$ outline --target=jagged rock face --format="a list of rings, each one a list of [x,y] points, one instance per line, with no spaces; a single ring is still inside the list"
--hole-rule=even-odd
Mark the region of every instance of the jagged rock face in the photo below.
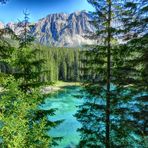
[[[48,45],[59,46],[70,46],[68,47],[80,46],[84,44],[92,44],[95,42],[93,41],[84,37],[89,31],[94,32],[94,27],[90,24],[89,20],[91,19],[90,15],[84,11],[80,11],[82,12],[75,12],[71,14],[59,13],[61,14],[52,14],[40,20],[36,23],[34,29],[33,27],[32,32],[36,39],[36,41],[38,41],[42,44]]]
[[[35,41],[45,45],[51,46],[66,47],[74,47],[81,46],[85,44],[93,44],[96,42],[85,37],[88,33],[89,32],[94,32],[94,28],[90,23],[91,17],[88,13],[84,11],[79,11],[81,12],[76,12],[69,14],[63,13],[55,14],[51,14],[46,17],[41,19],[36,23],[35,24],[31,31],[31,35],[32,33],[35,38]],[[19,24],[20,23],[9,23],[8,22],[7,27],[9,27],[17,34],[19,34],[21,32],[21,28]]]

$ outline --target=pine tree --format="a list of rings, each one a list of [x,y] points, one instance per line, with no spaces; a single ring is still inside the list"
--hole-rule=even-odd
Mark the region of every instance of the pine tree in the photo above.
[[[82,135],[82,138],[80,142],[80,147],[107,147],[105,148],[114,147],[130,147],[141,146],[143,142],[141,136],[138,140],[138,135],[132,121],[133,119],[132,113],[135,106],[132,104],[134,100],[132,96],[137,93],[136,88],[130,85],[136,82],[135,78],[136,76],[137,70],[133,68],[133,62],[131,62],[132,54],[129,50],[129,47],[125,44],[123,44],[123,40],[119,40],[119,39],[127,36],[128,31],[123,24],[122,20],[125,12],[126,11],[124,6],[126,5],[124,1],[104,0],[105,1],[89,0],[89,1],[95,8],[96,12],[93,13],[93,20],[94,26],[98,29],[94,37],[101,39],[98,46],[94,46],[89,48],[90,50],[83,51],[84,55],[82,68],[84,73],[83,77],[85,89],[88,94],[87,95],[83,105],[81,106],[79,111],[76,115],[78,119],[83,125],[81,129],[79,129]],[[126,20],[132,21],[132,17],[127,17]],[[133,7],[131,11],[135,12]],[[132,16],[131,12],[128,11],[130,14]]]
[[[12,73],[11,62],[13,53],[15,50],[15,46],[14,48],[10,42],[9,44],[9,42],[6,38],[5,36],[7,35],[10,36],[11,39],[15,39],[17,38],[13,31],[12,30],[8,28],[3,28],[5,29],[0,29],[0,71],[2,75],[2,73],[4,74],[8,74]]]
[[[127,43],[127,49],[129,49],[129,52],[132,57],[128,62],[131,63],[132,70],[134,74],[132,78],[132,84],[135,89],[136,90],[134,94],[132,94],[135,102],[136,102],[134,107],[138,109],[132,112],[133,119],[132,123],[136,130],[135,131],[138,135],[142,137],[143,145],[147,145],[145,138],[148,134],[147,127],[148,127],[147,120],[148,122],[147,115],[148,115],[146,101],[147,103],[147,96],[148,98],[147,91],[148,93],[147,84],[147,75],[148,77],[147,68],[148,61],[147,58],[147,49],[148,45],[147,42],[148,38],[147,31],[148,26],[147,24],[148,14],[147,16],[148,10],[148,6],[147,1],[144,0],[140,1],[128,1],[124,6],[126,11],[123,15],[123,19],[126,24],[124,24],[124,26],[126,30],[126,37],[125,39]],[[130,17],[132,19],[126,19]]]
[[[111,0],[105,1],[99,1],[89,0],[88,2],[92,4],[95,8],[96,9],[96,13],[94,13],[94,19],[98,21],[95,22],[95,26],[98,30],[97,31],[97,35],[103,35],[100,37],[104,37],[104,45],[106,52],[107,53],[102,53],[103,56],[105,54],[107,58],[105,59],[107,60],[103,61],[100,58],[100,64],[101,62],[104,67],[106,64],[106,70],[102,70],[105,71],[107,75],[105,75],[105,78],[100,72],[100,76],[98,76],[99,81],[102,81],[100,87],[98,85],[98,90],[97,88],[93,88],[93,89],[97,89],[98,92],[101,91],[100,89],[106,85],[106,92],[105,90],[106,96],[106,107],[105,112],[106,112],[105,116],[106,116],[105,122],[106,130],[105,135],[106,133],[105,139],[106,147],[110,148],[110,108],[111,90],[111,47],[111,41],[113,37],[113,29],[114,29],[111,24],[113,22],[112,15],[113,17],[113,13],[112,6],[113,8],[113,3]],[[90,75],[93,77],[92,83],[97,83],[95,73],[97,73],[96,71],[93,75],[93,76],[91,75],[94,70],[98,67],[96,67],[96,63],[99,64],[94,61],[98,59],[92,58],[93,62],[91,63],[92,69],[93,69]],[[94,51],[93,49],[93,53],[97,52],[98,48],[98,46]],[[90,68],[86,66],[88,70]],[[94,65],[93,67],[92,65],[93,63]],[[116,15],[115,12],[114,15]],[[102,107],[103,109],[105,108],[103,107]],[[102,66],[101,67],[102,69]],[[93,101],[92,102],[93,104]],[[99,106],[98,107],[99,109]]]
[[[33,40],[34,40],[32,36],[31,36],[29,31],[31,26],[29,26],[28,17],[29,14],[25,12],[24,13],[25,17],[23,22],[20,22],[22,29],[18,38],[19,42],[19,49],[17,50],[16,57],[15,65],[14,65],[16,69],[13,75],[15,76],[15,78],[20,80],[21,81],[22,81],[20,86],[23,91],[29,91],[30,88],[35,86],[37,87],[41,85],[43,84],[39,81],[39,77],[42,72],[41,69],[42,64],[43,66],[43,59],[36,59],[37,56],[40,51],[41,50],[31,47],[32,45]]]
[[[44,59],[36,59],[37,54],[40,53],[40,49],[33,49],[31,45],[32,41],[34,40],[32,36],[30,34],[30,28],[28,28],[29,24],[28,19],[29,19],[28,15],[30,15],[26,12],[24,12],[25,17],[23,22],[21,24],[23,25],[23,29],[20,35],[19,40],[19,50],[17,55],[17,59],[15,64],[17,65],[16,69],[19,70],[17,71],[19,72],[14,74],[15,78],[21,80],[21,84],[20,86],[22,90],[26,93],[30,95],[31,92],[31,96],[35,94],[32,94],[32,90],[39,94],[41,93],[40,91],[40,87],[38,87],[44,84],[40,81],[40,75],[46,71],[41,71],[44,63]],[[45,138],[50,140],[50,136],[47,136],[46,132],[48,129],[49,128],[56,126],[61,121],[54,121],[56,122],[48,121],[47,116],[48,115],[52,115],[54,114],[52,109],[48,110],[45,110],[41,109],[38,107],[37,109],[33,109],[30,117],[29,116],[31,127],[29,136],[30,135],[31,137],[27,140],[33,140],[37,133],[36,130],[37,128],[41,130],[42,134],[40,135],[43,136],[43,140]],[[37,103],[38,106],[43,103],[43,101],[45,97],[44,95],[38,95],[36,99]],[[36,146],[40,145],[40,139],[35,139],[39,142],[34,141],[36,144]],[[39,88],[39,91],[38,89],[36,90],[35,88]],[[42,146],[42,141],[41,144]]]
[[[3,83],[4,91],[1,92],[0,98],[2,101],[0,104],[1,112],[2,112],[0,120],[5,124],[2,127],[1,133],[2,139],[2,146],[21,147],[48,147],[56,143],[55,139],[59,139],[59,137],[54,138],[47,134],[47,131],[53,127],[57,126],[62,121],[57,121],[53,122],[48,120],[47,115],[54,115],[54,109],[44,110],[39,106],[44,103],[45,95],[41,94],[41,87],[38,87],[42,84],[40,81],[40,76],[42,72],[43,59],[38,58],[38,54],[40,51],[35,48],[34,50],[32,43],[33,39],[30,35],[28,25],[29,25],[28,18],[28,14],[24,11],[25,17],[24,22],[21,22],[22,27],[22,31],[19,37],[18,36],[19,42],[19,47],[13,54],[14,58],[13,59],[13,68],[16,70],[11,74],[15,77],[15,81],[12,76],[12,80],[8,78],[8,83],[4,84],[5,80]],[[22,123],[14,121],[17,116],[22,120]],[[16,122],[16,124],[14,128],[13,124]],[[12,88],[14,83],[14,88]],[[8,124],[8,119],[10,121]],[[25,129],[20,129],[23,127]],[[17,134],[15,133],[19,130]]]

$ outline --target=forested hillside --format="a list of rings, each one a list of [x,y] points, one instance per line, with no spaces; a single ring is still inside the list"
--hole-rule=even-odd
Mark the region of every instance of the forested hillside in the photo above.
[[[80,55],[79,53],[80,49],[74,48],[67,48],[49,47],[41,45],[37,44],[39,45],[32,45],[34,49],[37,48],[41,51],[37,54],[36,60],[37,59],[44,59],[44,64],[42,70],[46,71],[40,76],[40,81],[49,83],[51,82],[55,82],[59,80],[68,81],[79,81],[80,71],[79,72],[80,60],[79,62]],[[15,71],[11,66],[4,63],[0,63],[0,71],[5,73]],[[13,56],[15,56],[14,54]]]
[[[41,81],[50,82],[55,82],[59,80],[68,81],[78,81],[79,79],[79,74],[80,76],[79,69],[79,60],[80,56],[79,53],[79,49],[69,48],[62,48],[50,47],[40,46],[38,47],[42,50],[41,51],[39,56],[45,60],[44,67],[45,70],[48,71],[48,72],[41,76]]]

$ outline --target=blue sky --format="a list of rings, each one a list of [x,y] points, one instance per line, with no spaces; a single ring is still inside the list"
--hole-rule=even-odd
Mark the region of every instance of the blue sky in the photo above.
[[[86,1],[88,0],[8,0],[8,3],[5,5],[0,5],[0,21],[5,22],[3,23],[12,22],[17,22],[18,19],[22,19],[23,14],[23,10],[28,9],[28,10],[30,13],[30,21],[35,22],[39,19],[44,17],[49,14],[54,13],[64,12],[68,13],[81,10],[91,10],[93,9],[91,5]]]

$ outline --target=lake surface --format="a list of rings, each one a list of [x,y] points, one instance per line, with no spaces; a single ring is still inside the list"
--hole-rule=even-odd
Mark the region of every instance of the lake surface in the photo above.
[[[59,91],[49,96],[45,101],[45,106],[48,108],[57,108],[57,110],[55,113],[56,115],[51,117],[50,115],[49,119],[53,121],[58,120],[64,119],[64,122],[62,123],[57,127],[49,131],[49,134],[56,137],[59,136],[63,137],[64,138],[60,141],[58,146],[54,146],[53,148],[75,148],[75,146],[79,143],[80,137],[79,133],[77,131],[78,128],[82,126],[81,125],[76,119],[73,115],[77,112],[78,108],[77,106],[83,103],[83,100],[78,98],[78,95],[80,95],[80,87],[67,87],[60,91]]]

